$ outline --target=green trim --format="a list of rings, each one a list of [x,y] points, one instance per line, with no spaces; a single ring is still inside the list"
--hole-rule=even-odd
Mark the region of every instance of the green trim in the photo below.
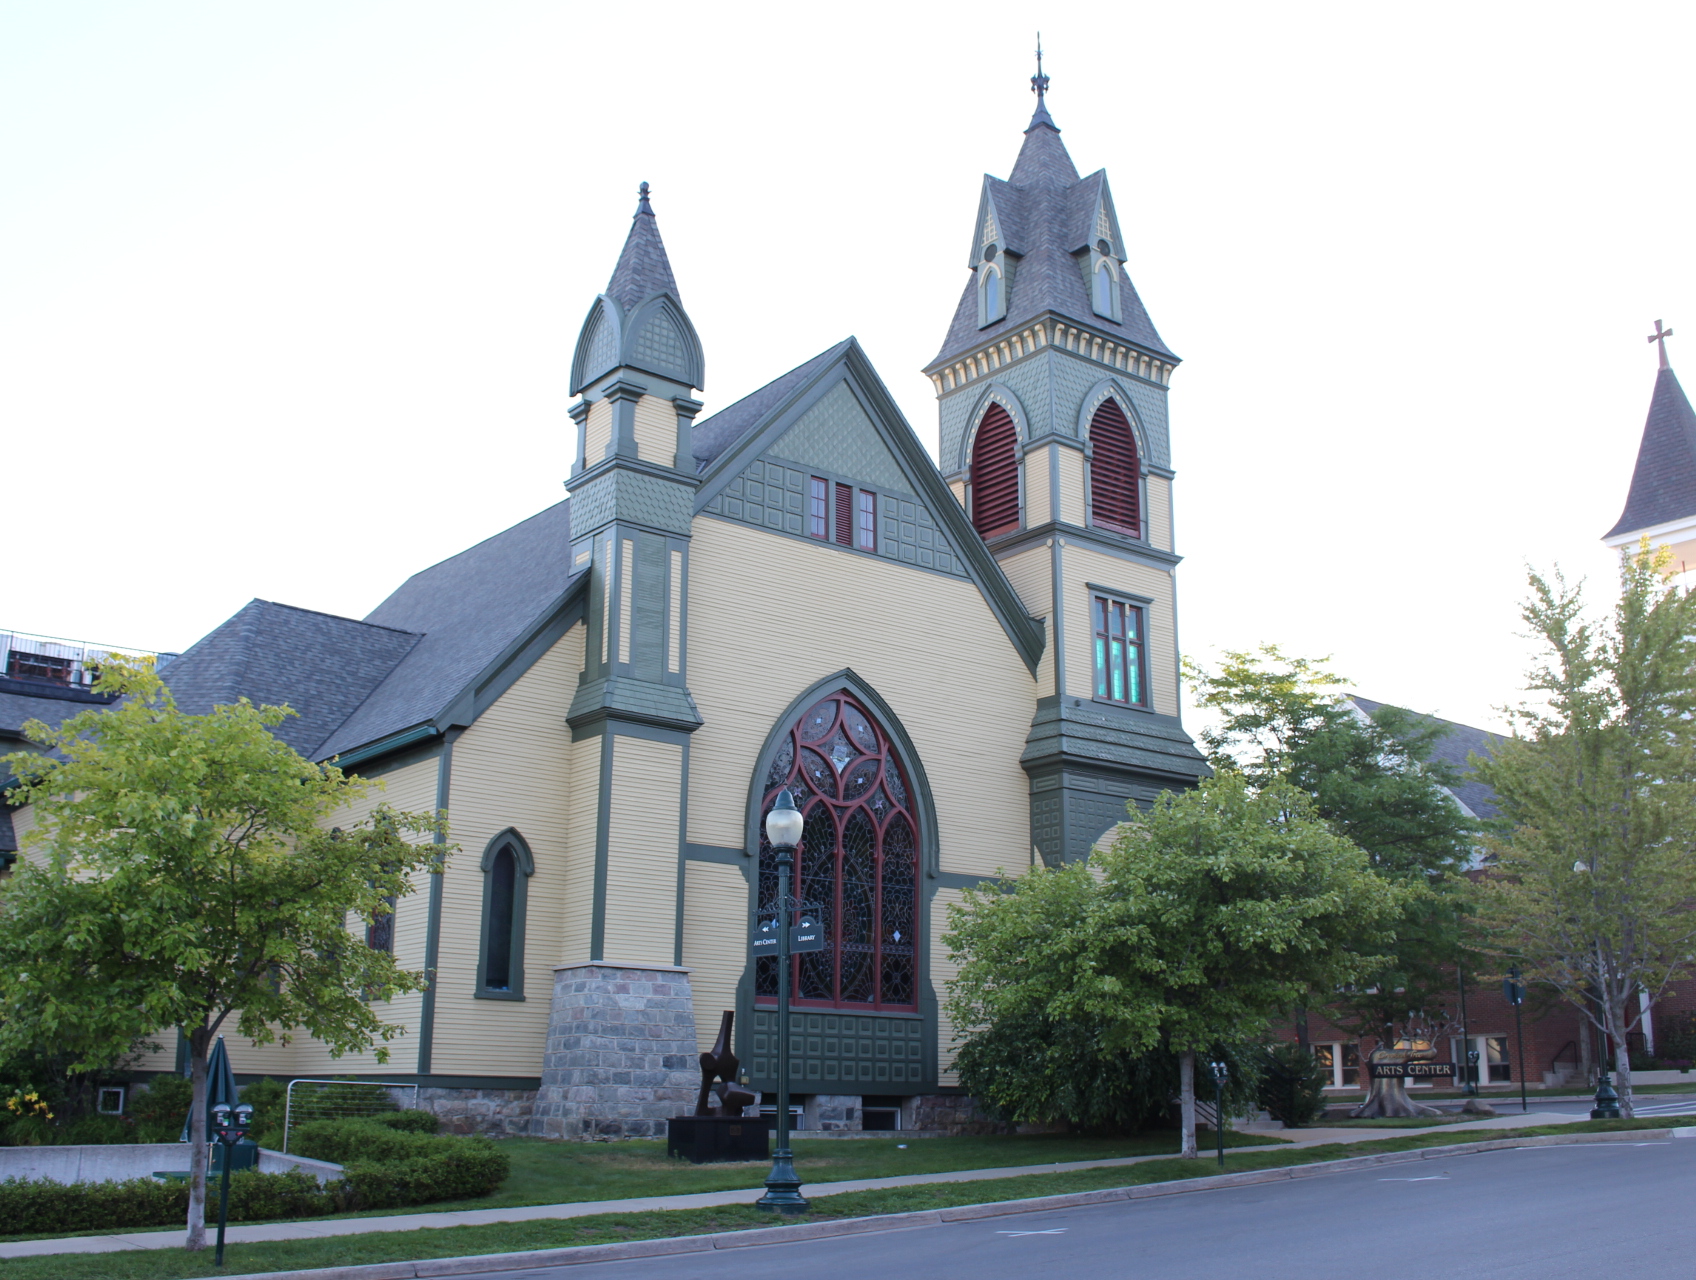
[[[480,862],[483,882],[477,966],[473,997],[501,1001],[523,1002],[524,956],[527,919],[527,896],[528,882],[535,869],[533,854],[523,836],[514,827],[507,827],[487,843]],[[491,917],[491,873],[495,857],[506,848],[513,850],[520,874],[515,880],[509,943],[509,986],[507,990],[489,989],[486,980]]]
[[[443,906],[445,867],[432,872],[429,895],[424,966],[427,982],[422,999],[417,1067],[420,1076],[431,1074],[442,911]],[[439,758],[436,803],[438,815],[449,808],[453,746],[462,730],[450,729],[445,736]],[[444,833],[436,835],[435,842],[439,847],[447,843]]]
[[[610,830],[610,795],[614,731],[602,734],[600,757],[600,774],[597,791],[597,808],[591,932],[591,964],[604,961],[604,949]]]
[[[691,861],[712,862],[740,866],[749,860],[750,856],[745,849],[690,843],[685,844],[685,858]]]
[[[376,740],[368,744],[324,761],[335,765],[345,771],[355,766],[421,741],[440,736],[440,731],[433,723],[423,723]]]
[[[686,866],[688,858],[687,823],[688,785],[690,758],[690,745],[686,739],[681,750],[681,769],[679,802],[678,853],[676,877],[674,928],[674,966],[683,967],[683,955],[684,917],[686,890]]]

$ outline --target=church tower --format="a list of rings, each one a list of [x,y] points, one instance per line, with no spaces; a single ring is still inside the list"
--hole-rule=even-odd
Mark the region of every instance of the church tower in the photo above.
[[[1678,572],[1696,568],[1696,415],[1666,357],[1665,339],[1673,335],[1657,321],[1648,341],[1658,344],[1659,368],[1624,510],[1613,528],[1603,538],[1605,545],[1626,552],[1634,550],[1644,536],[1654,545],[1670,544]]]
[[[1038,677],[1038,707],[1022,761],[1030,778],[1032,846],[1051,865],[1087,856],[1098,839],[1124,817],[1126,801],[1150,802],[1159,791],[1192,785],[1207,769],[1180,723],[1171,471],[1166,396],[1178,359],[1160,338],[1127,273],[1129,251],[1104,170],[1080,178],[1045,102],[1048,85],[1038,50],[1035,109],[1009,179],[984,176],[966,267],[971,273],[941,348],[927,369],[940,403],[940,466],[951,489],[1032,614],[1047,624],[1047,644]]]

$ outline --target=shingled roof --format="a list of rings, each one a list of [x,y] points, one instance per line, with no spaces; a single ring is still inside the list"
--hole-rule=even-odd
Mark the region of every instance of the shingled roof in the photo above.
[[[694,424],[691,435],[692,453],[698,471],[703,471],[761,420],[771,408],[783,402],[813,376],[840,356],[854,340],[851,336],[812,358],[708,418]]]
[[[1469,726],[1418,713],[1412,713],[1422,722],[1442,727],[1433,742],[1430,758],[1450,764],[1461,778],[1460,784],[1448,789],[1469,811],[1480,819],[1489,820],[1497,816],[1499,809],[1495,791],[1471,772],[1469,757],[1475,754],[1481,757],[1488,757],[1502,736]],[[1368,716],[1380,709],[1390,705],[1353,695],[1350,700]]]
[[[1625,507],[1619,519],[1604,539],[1696,517],[1696,416],[1671,367],[1662,367],[1658,373]]]
[[[657,293],[668,293],[681,304],[681,300],[648,196],[648,183],[641,184],[639,206],[606,292],[619,303],[625,315],[629,316],[640,303]]]
[[[927,372],[1005,332],[1013,332],[1045,313],[1055,313],[1109,334],[1117,334],[1142,350],[1176,360],[1156,331],[1127,272],[1120,271],[1122,323],[1095,313],[1076,253],[1094,242],[1092,219],[1106,180],[1104,169],[1080,178],[1047,108],[1039,103],[1008,181],[985,175],[983,189],[996,208],[1002,245],[1009,253],[1019,255],[1009,291],[1007,317],[980,329],[975,276],[967,282],[942,347]]]

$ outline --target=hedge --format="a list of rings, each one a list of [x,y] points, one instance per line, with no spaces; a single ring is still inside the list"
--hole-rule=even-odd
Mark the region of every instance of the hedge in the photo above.
[[[298,1169],[281,1173],[237,1172],[231,1176],[230,1221],[250,1221],[312,1217],[346,1211],[391,1208],[488,1195],[509,1175],[509,1156],[487,1137],[437,1136],[435,1117],[426,1113],[406,1112],[354,1120],[318,1121],[298,1127],[291,1142],[295,1154],[344,1164],[344,1177],[320,1186],[311,1175]],[[188,1184],[142,1178],[122,1182],[69,1184],[13,1178],[0,1181],[0,1230],[7,1234],[33,1234],[168,1226],[186,1220]],[[208,1216],[216,1213],[217,1179],[208,1178]]]

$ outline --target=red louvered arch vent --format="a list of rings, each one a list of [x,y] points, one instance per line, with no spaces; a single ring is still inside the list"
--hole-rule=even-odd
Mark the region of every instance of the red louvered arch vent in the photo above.
[[[1018,526],[1020,520],[1018,490],[1017,432],[1012,417],[999,405],[992,403],[979,425],[972,452],[970,474],[972,522],[979,533],[986,538]]]
[[[1139,466],[1135,438],[1125,413],[1114,399],[1109,398],[1100,405],[1093,416],[1089,430],[1093,454],[1090,468],[1092,523],[1134,537],[1140,537]]]

